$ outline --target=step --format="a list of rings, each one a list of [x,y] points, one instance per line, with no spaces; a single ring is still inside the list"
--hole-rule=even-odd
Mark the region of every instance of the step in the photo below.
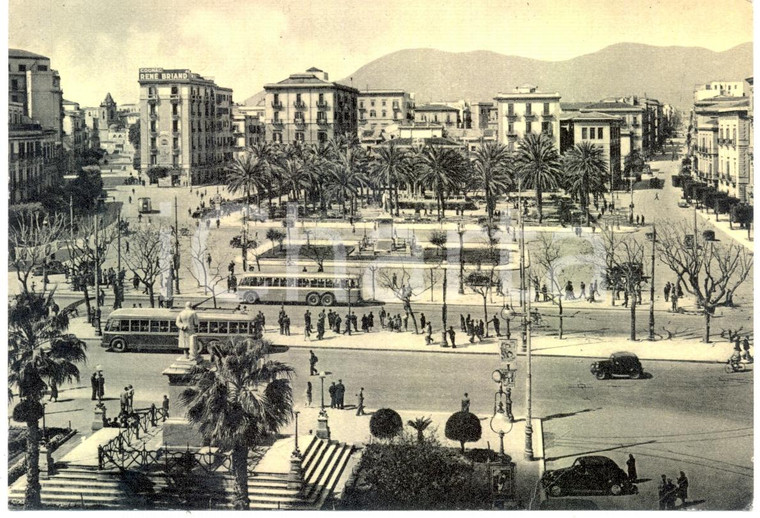
[[[314,442],[310,445],[310,449],[305,453],[302,462],[302,472],[307,473],[313,466],[315,462],[323,452],[327,444],[327,442],[321,439],[316,439],[316,437]]]
[[[320,447],[318,443],[322,441],[312,434],[311,439],[305,449],[303,450],[302,457],[303,460],[302,465],[307,462],[310,457],[313,454],[314,448]]]
[[[329,496],[334,493],[337,483],[337,482],[343,473],[348,463],[349,458],[353,452],[353,448],[351,446],[344,444],[341,452],[341,456],[337,458],[333,466],[332,472],[325,485],[317,497],[315,502],[320,509]]]
[[[314,460],[310,465],[309,468],[303,471],[304,481],[309,481],[314,480],[314,477],[320,473],[320,469],[324,464],[325,458],[329,458],[334,452],[335,448],[335,444],[331,442],[325,442],[324,446]]]
[[[287,482],[275,483],[267,481],[253,480],[249,479],[248,484],[249,490],[278,490],[287,489]]]
[[[332,476],[344,453],[346,446],[342,444],[336,444],[334,448],[334,453],[323,465],[318,477],[311,479],[307,479],[307,485],[308,489],[305,493],[305,499],[312,503],[316,501],[327,486],[329,480]]]

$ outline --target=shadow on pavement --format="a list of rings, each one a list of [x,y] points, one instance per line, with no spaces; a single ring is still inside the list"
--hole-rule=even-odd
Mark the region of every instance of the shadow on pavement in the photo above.
[[[573,412],[559,413],[554,414],[547,416],[543,418],[544,421],[548,421],[554,419],[569,417],[584,413],[593,412],[601,409],[601,407],[593,409],[589,408]]]
[[[626,444],[622,444],[618,446],[587,451],[573,453],[571,454],[554,457],[548,457],[544,460],[548,462],[554,461],[566,458],[571,458],[598,453],[623,449],[630,448],[636,446],[651,444],[656,443],[656,440],[648,440],[650,441],[645,441]]]

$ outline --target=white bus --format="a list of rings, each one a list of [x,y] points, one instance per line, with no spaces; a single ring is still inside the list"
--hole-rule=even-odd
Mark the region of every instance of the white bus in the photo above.
[[[362,300],[361,293],[360,276],[347,274],[317,273],[245,273],[240,276],[237,286],[237,293],[241,301],[248,303],[266,302],[277,303],[292,302],[303,303],[313,306],[331,306],[337,303],[342,304],[354,304]]]

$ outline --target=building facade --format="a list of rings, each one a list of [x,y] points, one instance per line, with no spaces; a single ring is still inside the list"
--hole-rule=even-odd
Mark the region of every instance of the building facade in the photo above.
[[[718,80],[700,84],[695,86],[694,93],[694,100],[695,102],[710,98],[719,97],[742,97],[746,96],[750,86],[743,80],[722,81]]]
[[[233,146],[231,110],[232,104],[232,90],[218,86],[211,80],[185,69],[175,70],[165,70],[161,68],[143,68],[139,71],[141,140],[141,172],[147,173],[150,168],[159,166],[169,168],[181,183],[191,185],[208,181],[233,157]]]
[[[232,109],[233,139],[234,143],[234,152],[235,156],[240,156],[249,148],[264,140],[265,127],[263,121],[263,116],[264,110],[258,107],[253,107],[241,105],[234,105]]]
[[[572,113],[561,119],[561,141],[560,150],[563,154],[574,146],[583,143],[588,143],[602,149],[608,169],[608,184],[612,184],[614,179],[621,179],[621,128],[624,121],[620,118],[597,112]]]
[[[561,96],[557,93],[551,93],[539,92],[535,86],[528,85],[515,88],[512,93],[500,93],[494,99],[496,103],[498,127],[497,140],[511,149],[516,149],[519,140],[532,133],[542,133],[548,136],[559,150],[559,136],[560,100]]]
[[[9,123],[8,144],[9,162],[9,203],[13,204],[35,200],[43,190],[57,184],[59,176],[57,166],[57,161],[60,151],[57,132],[53,129],[44,128],[39,124],[32,121],[27,117],[23,123]]]
[[[304,73],[291,74],[286,80],[265,85],[265,141],[275,143],[325,144],[329,140],[342,135],[354,137],[358,134],[358,90],[348,86],[329,81],[327,73],[317,68],[312,67]]]
[[[601,113],[621,119],[620,136],[621,141],[620,144],[621,162],[633,151],[637,151],[644,156],[644,109],[642,106],[618,101],[602,101],[604,102],[593,103],[579,109],[580,113],[589,113],[594,112]]]
[[[57,143],[61,144],[63,137],[63,94],[59,73],[51,68],[50,58],[19,49],[9,49],[9,103],[21,103],[23,110],[23,115],[40,124],[42,128],[55,130]]]
[[[384,127],[393,124],[402,124],[414,120],[415,105],[413,93],[409,93],[402,90],[365,90],[358,93],[358,125],[363,128]]]
[[[87,148],[87,135],[84,120],[84,114],[78,103],[65,100],[63,102],[64,113],[63,126],[63,147],[67,152],[71,152],[75,154],[82,154]]]

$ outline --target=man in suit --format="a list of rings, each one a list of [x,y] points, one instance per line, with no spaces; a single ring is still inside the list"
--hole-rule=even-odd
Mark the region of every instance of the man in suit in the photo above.
[[[99,386],[98,381],[98,377],[97,372],[93,372],[92,376],[91,377],[91,390],[92,388],[91,396],[91,400],[94,401],[97,399],[99,390],[98,389]]]
[[[337,392],[336,382],[332,382],[332,383],[328,390],[330,397],[330,408],[336,408]]]
[[[336,387],[336,407],[340,409],[344,409],[345,386],[340,379]]]

